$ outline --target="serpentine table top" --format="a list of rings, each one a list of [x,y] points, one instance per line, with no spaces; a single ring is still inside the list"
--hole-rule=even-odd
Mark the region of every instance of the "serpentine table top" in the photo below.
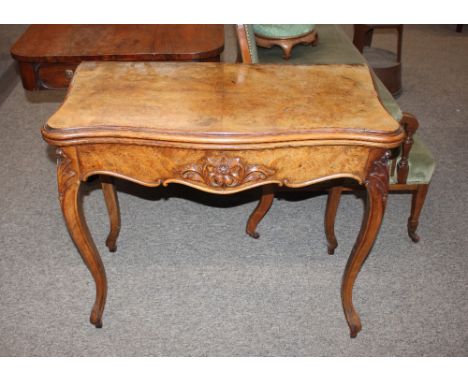
[[[79,185],[93,175],[100,174],[111,223],[111,231],[106,243],[110,250],[115,250],[120,222],[117,199],[111,177],[119,177],[149,186],[179,183],[211,193],[230,194],[250,188],[275,184],[291,187],[300,187],[334,178],[352,178],[365,185],[368,192],[368,202],[361,231],[347,265],[342,286],[342,304],[353,338],[362,327],[352,302],[352,290],[356,276],[376,237],[384,211],[388,182],[387,158],[388,150],[401,144],[404,134],[398,122],[391,117],[379,102],[368,67],[361,65],[326,65],[304,66],[258,65],[210,63],[86,62],[78,66],[65,101],[42,129],[44,139],[58,148],[58,184],[61,206],[69,231],[96,282],[96,298],[90,321],[97,327],[102,326],[102,317],[107,291],[104,267],[84,221],[78,201]]]
[[[378,99],[367,67],[358,65],[277,66],[273,65],[258,66],[208,63],[199,64],[171,63],[91,63],[81,64],[67,99],[58,112],[48,121],[49,133],[62,139],[73,136],[88,137],[102,136],[112,131],[112,136],[154,139],[168,141],[216,143],[259,143],[311,139],[359,139],[369,144],[385,143],[399,138],[398,123],[383,108]]]

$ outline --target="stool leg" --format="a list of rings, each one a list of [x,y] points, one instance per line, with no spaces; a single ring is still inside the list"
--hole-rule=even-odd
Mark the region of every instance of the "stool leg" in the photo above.
[[[408,234],[412,241],[416,243],[420,241],[420,237],[416,234],[416,230],[418,226],[420,213],[421,213],[429,187],[429,184],[422,184],[417,187],[416,191],[413,192],[412,196],[411,209],[411,213],[408,222],[407,229],[408,227]]]
[[[108,236],[106,240],[106,245],[111,252],[115,252],[117,248],[116,242],[120,231],[121,222],[119,204],[117,195],[114,183],[113,178],[109,176],[101,175],[100,177],[101,181],[101,185],[103,193],[109,216],[110,224],[110,230]]]
[[[82,207],[79,197],[80,187],[81,183],[78,172],[71,159],[72,155],[68,156],[62,149],[58,149],[58,156],[57,178],[58,182],[59,198],[64,218],[70,234],[83,260],[91,273],[96,285],[96,295],[94,304],[91,312],[90,321],[97,328],[102,328],[102,317],[106,300],[107,290],[107,283],[105,271],[98,251],[91,236],[83,214]]]
[[[257,226],[266,214],[270,208],[273,202],[274,196],[274,191],[275,187],[272,185],[266,185],[262,187],[262,194],[259,202],[257,206],[250,216],[248,220],[246,230],[247,234],[254,238],[259,238],[260,235],[256,232]]]
[[[325,232],[327,240],[328,246],[328,254],[333,255],[335,250],[338,245],[334,230],[335,222],[336,215],[340,200],[342,191],[342,187],[336,186],[338,187],[333,187],[328,190],[328,195],[325,216]]]
[[[288,61],[291,56],[291,53],[293,48],[293,44],[289,42],[281,42],[277,45],[279,45],[283,51],[283,58]]]

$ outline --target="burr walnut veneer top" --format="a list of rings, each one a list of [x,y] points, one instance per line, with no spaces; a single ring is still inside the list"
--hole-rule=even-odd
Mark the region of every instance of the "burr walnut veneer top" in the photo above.
[[[44,129],[44,137],[56,143],[60,141],[97,138],[157,140],[161,141],[212,144],[269,143],[278,142],[330,140],[374,146],[391,147],[400,144],[403,134],[398,122],[391,117],[380,103],[368,68],[363,65],[317,65],[313,66],[257,65],[210,63],[107,62],[84,62],[78,67],[64,103],[50,119]]]

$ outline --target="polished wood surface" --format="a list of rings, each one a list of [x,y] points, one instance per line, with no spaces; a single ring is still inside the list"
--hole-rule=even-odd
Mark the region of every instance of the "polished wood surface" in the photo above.
[[[113,137],[144,139],[156,139],[168,141],[211,143],[263,143],[287,141],[339,139],[353,142],[360,141],[365,145],[381,146],[397,145],[401,138],[399,124],[387,113],[378,100],[368,68],[363,65],[328,65],[306,66],[249,65],[202,63],[83,63],[78,70],[66,101],[57,112],[49,119],[47,137],[53,140],[105,136],[112,132]]]
[[[23,86],[28,90],[62,88],[67,87],[78,64],[83,61],[219,61],[220,55],[224,48],[224,25],[191,25],[186,25],[31,25],[11,48],[11,54],[19,63]]]
[[[86,60],[164,61],[169,59],[176,60],[191,60],[207,58],[217,56],[222,52],[224,45],[224,29],[223,25],[130,25],[68,25],[32,25],[27,30],[12,47],[11,52],[14,58],[23,62],[79,62]]]
[[[69,232],[95,281],[96,295],[90,318],[93,325],[101,328],[107,289],[105,270],[82,213],[79,198],[80,184],[96,174],[101,177],[111,225],[106,245],[114,251],[121,222],[117,198],[110,177],[118,177],[151,187],[179,183],[211,193],[229,194],[264,185],[264,197],[272,196],[276,185],[297,188],[337,178],[353,179],[367,188],[369,195],[365,219],[344,274],[342,288],[342,304],[352,337],[361,329],[361,322],[352,302],[352,292],[357,275],[374,242],[384,211],[388,177],[386,161],[388,149],[399,146],[404,138],[404,131],[397,122],[391,119],[377,99],[368,70],[365,66],[337,66],[309,67],[291,66],[286,74],[283,66],[253,66],[221,64],[113,63],[83,63],[75,77],[64,104],[42,129],[44,139],[58,148],[57,178],[60,203]],[[253,219],[260,219],[269,208],[267,202],[257,208]],[[268,102],[275,102],[275,108],[269,107]]]

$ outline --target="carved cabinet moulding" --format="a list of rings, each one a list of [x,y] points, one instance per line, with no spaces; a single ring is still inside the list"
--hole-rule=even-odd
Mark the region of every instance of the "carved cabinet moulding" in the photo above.
[[[256,164],[250,165],[244,163],[242,159],[238,157],[216,156],[203,158],[200,163],[188,164],[180,169],[180,173],[183,179],[203,183],[211,187],[222,188],[235,187],[254,182],[264,180],[273,175],[275,171],[265,166]]]

